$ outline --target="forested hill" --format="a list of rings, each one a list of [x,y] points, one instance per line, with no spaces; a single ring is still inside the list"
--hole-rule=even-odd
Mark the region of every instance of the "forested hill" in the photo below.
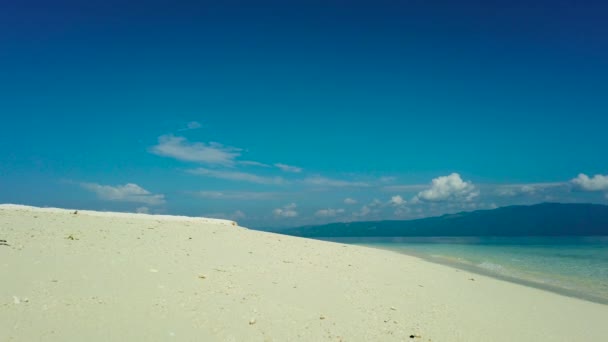
[[[358,237],[419,236],[565,236],[608,235],[608,206],[593,204],[574,204],[545,203],[529,206],[513,206],[503,207],[491,210],[483,210],[453,214],[421,219],[400,221],[379,221],[336,223],[314,226],[306,226],[273,231],[284,234],[305,237]]]

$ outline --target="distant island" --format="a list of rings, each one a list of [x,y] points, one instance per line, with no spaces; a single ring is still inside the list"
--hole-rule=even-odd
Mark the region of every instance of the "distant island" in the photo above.
[[[304,237],[397,237],[454,236],[503,236],[507,237],[526,236],[595,236],[608,235],[608,206],[593,204],[577,204],[544,203],[528,206],[510,206],[489,210],[482,210],[445,215],[437,217],[409,220],[395,220],[334,223],[322,225],[291,228],[272,231],[283,234]]]

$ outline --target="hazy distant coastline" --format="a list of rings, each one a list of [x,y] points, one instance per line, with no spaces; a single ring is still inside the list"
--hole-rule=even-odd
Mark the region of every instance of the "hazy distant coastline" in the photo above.
[[[307,226],[283,229],[273,229],[272,231],[284,234],[305,237],[376,237],[450,236],[608,236],[608,206],[595,204],[561,203],[543,203],[529,206],[513,206],[503,207],[491,210],[483,210],[453,214],[421,219],[400,221],[373,221],[336,223],[314,226]]]

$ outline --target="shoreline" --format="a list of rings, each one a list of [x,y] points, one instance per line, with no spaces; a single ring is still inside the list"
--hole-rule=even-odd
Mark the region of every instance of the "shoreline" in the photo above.
[[[356,243],[349,241],[350,238],[317,238],[323,241],[327,241],[341,243],[346,243],[358,246],[363,246],[380,250],[393,252],[398,254],[402,254],[418,258],[425,261],[464,271],[470,272],[500,280],[541,290],[569,297],[604,305],[608,305],[608,298],[603,297],[576,290],[540,282],[499,273],[488,270],[469,263],[455,261],[451,261],[446,258],[441,258],[431,257],[421,253],[401,248],[386,248],[380,247],[374,244],[360,243]],[[608,236],[600,236],[603,238],[608,238]],[[585,236],[580,238],[589,238]]]
[[[579,291],[569,289],[549,284],[546,284],[516,277],[493,272],[474,265],[460,262],[446,260],[439,258],[428,257],[420,253],[409,251],[390,249],[385,249],[371,245],[359,245],[382,250],[385,250],[418,258],[425,261],[445,266],[464,271],[470,272],[500,280],[541,290],[572,298],[580,299],[594,303],[605,305],[608,305],[608,299],[598,296],[596,296]]]
[[[244,340],[267,341],[461,341],[465,342],[508,341],[603,341],[608,332],[608,306],[463,271],[393,251],[256,231],[232,225],[231,221],[180,217],[158,219],[157,215],[72,213],[68,210],[50,211],[46,209],[0,206],[0,237],[7,245],[0,245],[0,273],[7,275],[0,284],[0,341],[146,340],[150,341],[183,340],[232,341]]]

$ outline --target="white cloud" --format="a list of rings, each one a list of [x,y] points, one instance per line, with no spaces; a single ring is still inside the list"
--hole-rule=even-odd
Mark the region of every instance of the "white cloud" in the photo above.
[[[443,201],[455,199],[468,201],[478,196],[479,192],[472,183],[463,181],[458,173],[453,173],[447,176],[441,176],[432,180],[431,188],[418,193],[417,198],[428,201]]]
[[[531,186],[526,185],[522,186],[504,186],[500,187],[496,190],[496,194],[499,196],[504,197],[512,197],[520,195],[532,195],[536,193],[536,188],[535,188]]]
[[[192,143],[188,142],[186,138],[169,135],[163,135],[158,138],[158,144],[152,147],[150,151],[155,154],[180,160],[185,161],[203,163],[212,165],[233,166],[235,163],[234,159],[240,156],[241,149],[237,148],[224,146],[216,142],[204,143],[198,142]]]
[[[237,200],[267,200],[275,198],[277,194],[272,192],[250,192],[228,191],[199,191],[194,193],[197,196],[204,198],[214,199]]]
[[[532,193],[536,192],[537,189],[534,187],[530,185],[525,185],[521,187],[520,190],[523,193]]]
[[[382,202],[378,199],[373,199],[368,205],[368,206],[373,207],[377,207],[382,205]]]
[[[346,198],[345,200],[344,198],[344,203],[350,205],[356,204],[358,202],[354,199],[350,198]]]
[[[188,121],[187,128],[190,129],[194,129],[201,128],[202,126],[199,122],[193,121],[189,122]]]
[[[353,213],[353,216],[358,217],[364,217],[369,215],[372,211],[367,205],[365,205],[361,207],[361,209],[357,212]]]
[[[123,185],[114,186],[106,185],[102,185],[94,183],[80,183],[81,187],[92,192],[96,193],[99,198],[104,200],[122,202],[141,203],[151,205],[158,205],[166,203],[164,195],[160,194],[153,194],[137,185],[137,184],[130,183]]]
[[[332,179],[319,176],[314,177],[305,178],[304,182],[313,185],[323,186],[336,187],[369,187],[369,184],[364,182],[359,182],[340,180]]]
[[[196,121],[191,121],[187,123],[185,128],[180,129],[177,131],[185,131],[198,129],[202,127],[202,124]]]
[[[294,209],[298,206],[294,203],[290,204],[286,205],[281,208],[274,209],[273,212],[275,216],[275,217],[284,218],[290,218],[298,216],[298,212]]]
[[[376,215],[376,216],[380,214],[385,206],[385,203],[384,203],[378,199],[373,199],[371,202],[366,205],[363,205],[359,211],[353,213],[354,218],[355,217],[364,217],[372,215]]]
[[[199,122],[195,121],[192,121],[187,123],[187,129],[191,130],[201,128],[202,126]]]
[[[520,194],[520,192],[515,189],[511,188],[503,188],[501,189],[497,189],[496,193],[498,196],[505,197],[512,197],[516,196]]]
[[[390,204],[395,206],[399,206],[403,205],[407,203],[408,202],[401,197],[402,196],[397,195],[396,196],[392,196],[389,202]]]
[[[236,171],[214,170],[203,168],[198,168],[196,169],[188,170],[187,172],[198,175],[221,179],[237,181],[241,181],[260,184],[273,184],[278,185],[287,183],[283,178],[279,177],[269,177],[259,176],[254,174]]]
[[[512,197],[516,196],[527,195],[532,196],[551,188],[565,187],[566,183],[561,183],[557,182],[555,183],[540,183],[518,184],[512,184],[500,185],[496,186],[494,190],[495,194],[501,197]]]
[[[266,167],[270,167],[270,165],[255,161],[239,161],[238,164],[242,165],[251,166]]]
[[[285,172],[300,173],[302,170],[302,168],[294,166],[292,166],[280,163],[275,163],[274,166],[280,169]]]
[[[315,216],[320,217],[334,217],[340,214],[343,214],[345,210],[343,209],[335,209],[327,208],[329,209],[324,209],[318,210],[315,214]]]
[[[570,181],[575,187],[581,190],[586,191],[608,191],[608,175],[603,175],[597,174],[590,178],[590,177],[585,174],[581,173],[575,178]]]
[[[150,212],[149,208],[144,206],[145,207],[140,207],[136,208],[136,213],[149,214]]]
[[[394,214],[396,216],[403,216],[407,215],[411,213],[411,209],[406,207],[399,207],[395,209]]]

